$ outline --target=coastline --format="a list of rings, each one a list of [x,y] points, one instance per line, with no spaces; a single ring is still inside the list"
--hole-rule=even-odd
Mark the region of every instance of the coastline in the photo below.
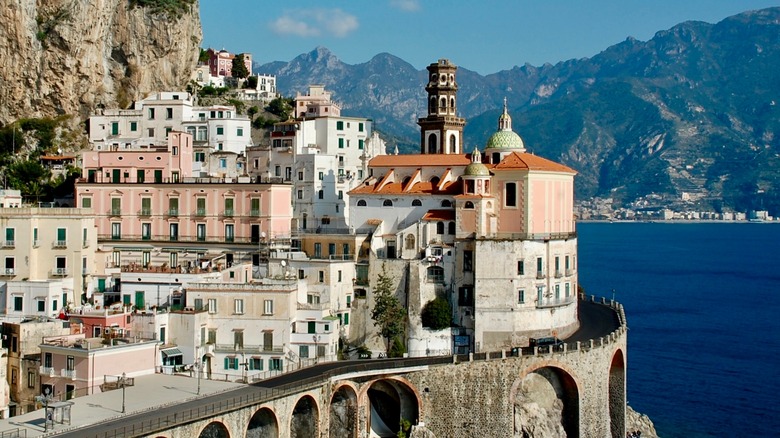
[[[743,224],[780,224],[780,220],[766,221],[740,220],[706,219],[693,219],[689,220],[685,219],[674,219],[664,220],[660,219],[654,220],[612,220],[590,219],[577,219],[575,223],[652,223],[675,224],[691,224],[712,223]]]

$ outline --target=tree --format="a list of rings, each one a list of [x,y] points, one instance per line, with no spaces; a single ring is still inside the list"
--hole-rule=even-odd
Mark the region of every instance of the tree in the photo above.
[[[391,340],[403,334],[405,328],[406,310],[395,295],[392,280],[387,274],[385,264],[382,264],[382,271],[378,277],[377,281],[377,285],[374,291],[375,302],[371,314],[375,326],[379,328],[381,336],[386,340],[386,351],[390,356],[391,344]]]
[[[253,120],[255,115],[259,112],[259,108],[256,106],[251,106],[247,111],[248,117],[249,115],[250,120]]]
[[[283,120],[287,120],[289,117],[292,110],[292,100],[279,97],[272,100],[267,107],[267,111],[273,114],[279,116]]]
[[[257,76],[251,75],[247,77],[247,78],[243,85],[243,88],[250,89],[256,89],[258,84],[258,80]]]
[[[233,58],[232,63],[231,75],[235,78],[241,79],[245,78],[250,75],[249,71],[246,67],[243,54],[238,54]]]
[[[451,309],[448,301],[442,298],[436,298],[426,304],[423,308],[421,313],[422,325],[433,330],[440,330],[451,326]]]

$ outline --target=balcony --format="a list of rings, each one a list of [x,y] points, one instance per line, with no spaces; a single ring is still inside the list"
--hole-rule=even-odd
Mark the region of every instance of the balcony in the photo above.
[[[53,367],[40,366],[39,369],[39,374],[42,376],[54,376],[55,372]]]
[[[544,279],[545,277],[545,276],[544,272],[540,271],[539,270],[536,274],[536,278],[539,279]]]
[[[167,215],[171,217],[177,217],[179,216],[179,212],[178,208],[172,208],[168,210]]]
[[[77,375],[76,370],[72,370],[62,369],[61,372],[61,376],[66,378],[75,379],[77,378]]]
[[[53,242],[53,248],[66,248],[67,246],[67,240],[57,240]]]
[[[111,236],[111,240],[121,240],[122,238],[121,234],[112,234]]]
[[[3,241],[2,242],[2,247],[5,248],[14,248],[15,246],[15,240],[5,240]]]
[[[33,248],[36,248],[40,246],[40,241],[38,240],[33,240],[32,244]]]
[[[560,298],[547,298],[537,302],[536,308],[540,309],[545,308],[552,308],[565,306],[575,302],[575,297],[573,294],[572,296]]]
[[[147,217],[151,216],[151,209],[149,208],[143,208],[139,210],[138,215],[139,216],[143,217]]]
[[[284,345],[252,345],[246,344],[242,345],[232,344],[216,344],[214,347],[214,351],[220,353],[258,353],[262,352],[271,353],[284,353]]]
[[[109,212],[109,215],[112,216],[121,216],[122,211],[121,208],[111,208]]]
[[[194,216],[199,217],[205,217],[206,215],[206,209],[201,208],[197,208],[195,213]]]
[[[232,209],[227,209],[223,211],[223,216],[225,217],[232,218],[234,215],[234,210]]]
[[[58,268],[54,268],[51,272],[52,276],[67,276],[68,274],[68,268],[60,267],[56,267]]]
[[[4,268],[4,269],[0,271],[0,275],[1,274],[5,276],[14,276],[15,274],[15,269],[13,268]]]
[[[566,269],[565,272],[565,276],[567,276],[568,277],[573,275],[573,270],[569,269]]]
[[[556,270],[555,273],[555,278],[562,278],[563,274],[562,275],[562,271],[558,270]]]
[[[253,217],[259,217],[260,215],[260,210],[258,209],[252,209],[250,212],[250,216]]]
[[[84,248],[88,248],[90,244],[90,241],[86,239],[82,241],[82,247]]]
[[[225,236],[225,242],[230,243],[234,243],[235,239],[234,236]]]

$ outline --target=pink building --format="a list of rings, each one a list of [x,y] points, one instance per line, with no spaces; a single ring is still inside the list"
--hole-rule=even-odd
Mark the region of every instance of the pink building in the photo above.
[[[159,265],[168,268],[185,268],[197,266],[200,261],[223,255],[229,264],[234,260],[251,260],[259,265],[261,244],[275,239],[289,239],[292,213],[290,185],[237,176],[221,178],[197,178],[192,176],[192,136],[186,133],[170,132],[166,147],[151,146],[147,148],[84,152],[83,160],[83,178],[76,183],[76,197],[78,205],[93,208],[99,242],[109,268],[135,263],[145,267]]]
[[[98,393],[108,389],[115,389],[117,381],[123,374],[129,378],[156,373],[156,367],[160,365],[159,343],[154,340],[136,340],[128,338],[113,338],[107,337],[89,338],[82,334],[45,337],[40,347],[41,353],[40,379],[42,392],[48,388],[55,397],[65,399]]]
[[[220,52],[210,48],[206,51],[209,57],[208,63],[211,76],[221,76],[232,77],[232,63],[236,55],[232,54],[223,48]],[[244,64],[251,75],[252,69],[252,56],[248,53],[243,53],[244,59]]]

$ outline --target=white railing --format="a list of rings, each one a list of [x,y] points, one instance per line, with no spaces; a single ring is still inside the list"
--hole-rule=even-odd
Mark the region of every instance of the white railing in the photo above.
[[[57,240],[53,242],[53,247],[58,248],[62,248],[67,247],[67,240]]]
[[[3,240],[2,243],[3,247],[10,248],[16,247],[15,246],[15,240]]]
[[[62,369],[61,372],[61,376],[64,377],[72,379],[76,379],[77,373],[76,375],[76,370],[72,370]]]
[[[53,376],[54,374],[54,368],[52,367],[39,366],[39,373],[42,375]]]

